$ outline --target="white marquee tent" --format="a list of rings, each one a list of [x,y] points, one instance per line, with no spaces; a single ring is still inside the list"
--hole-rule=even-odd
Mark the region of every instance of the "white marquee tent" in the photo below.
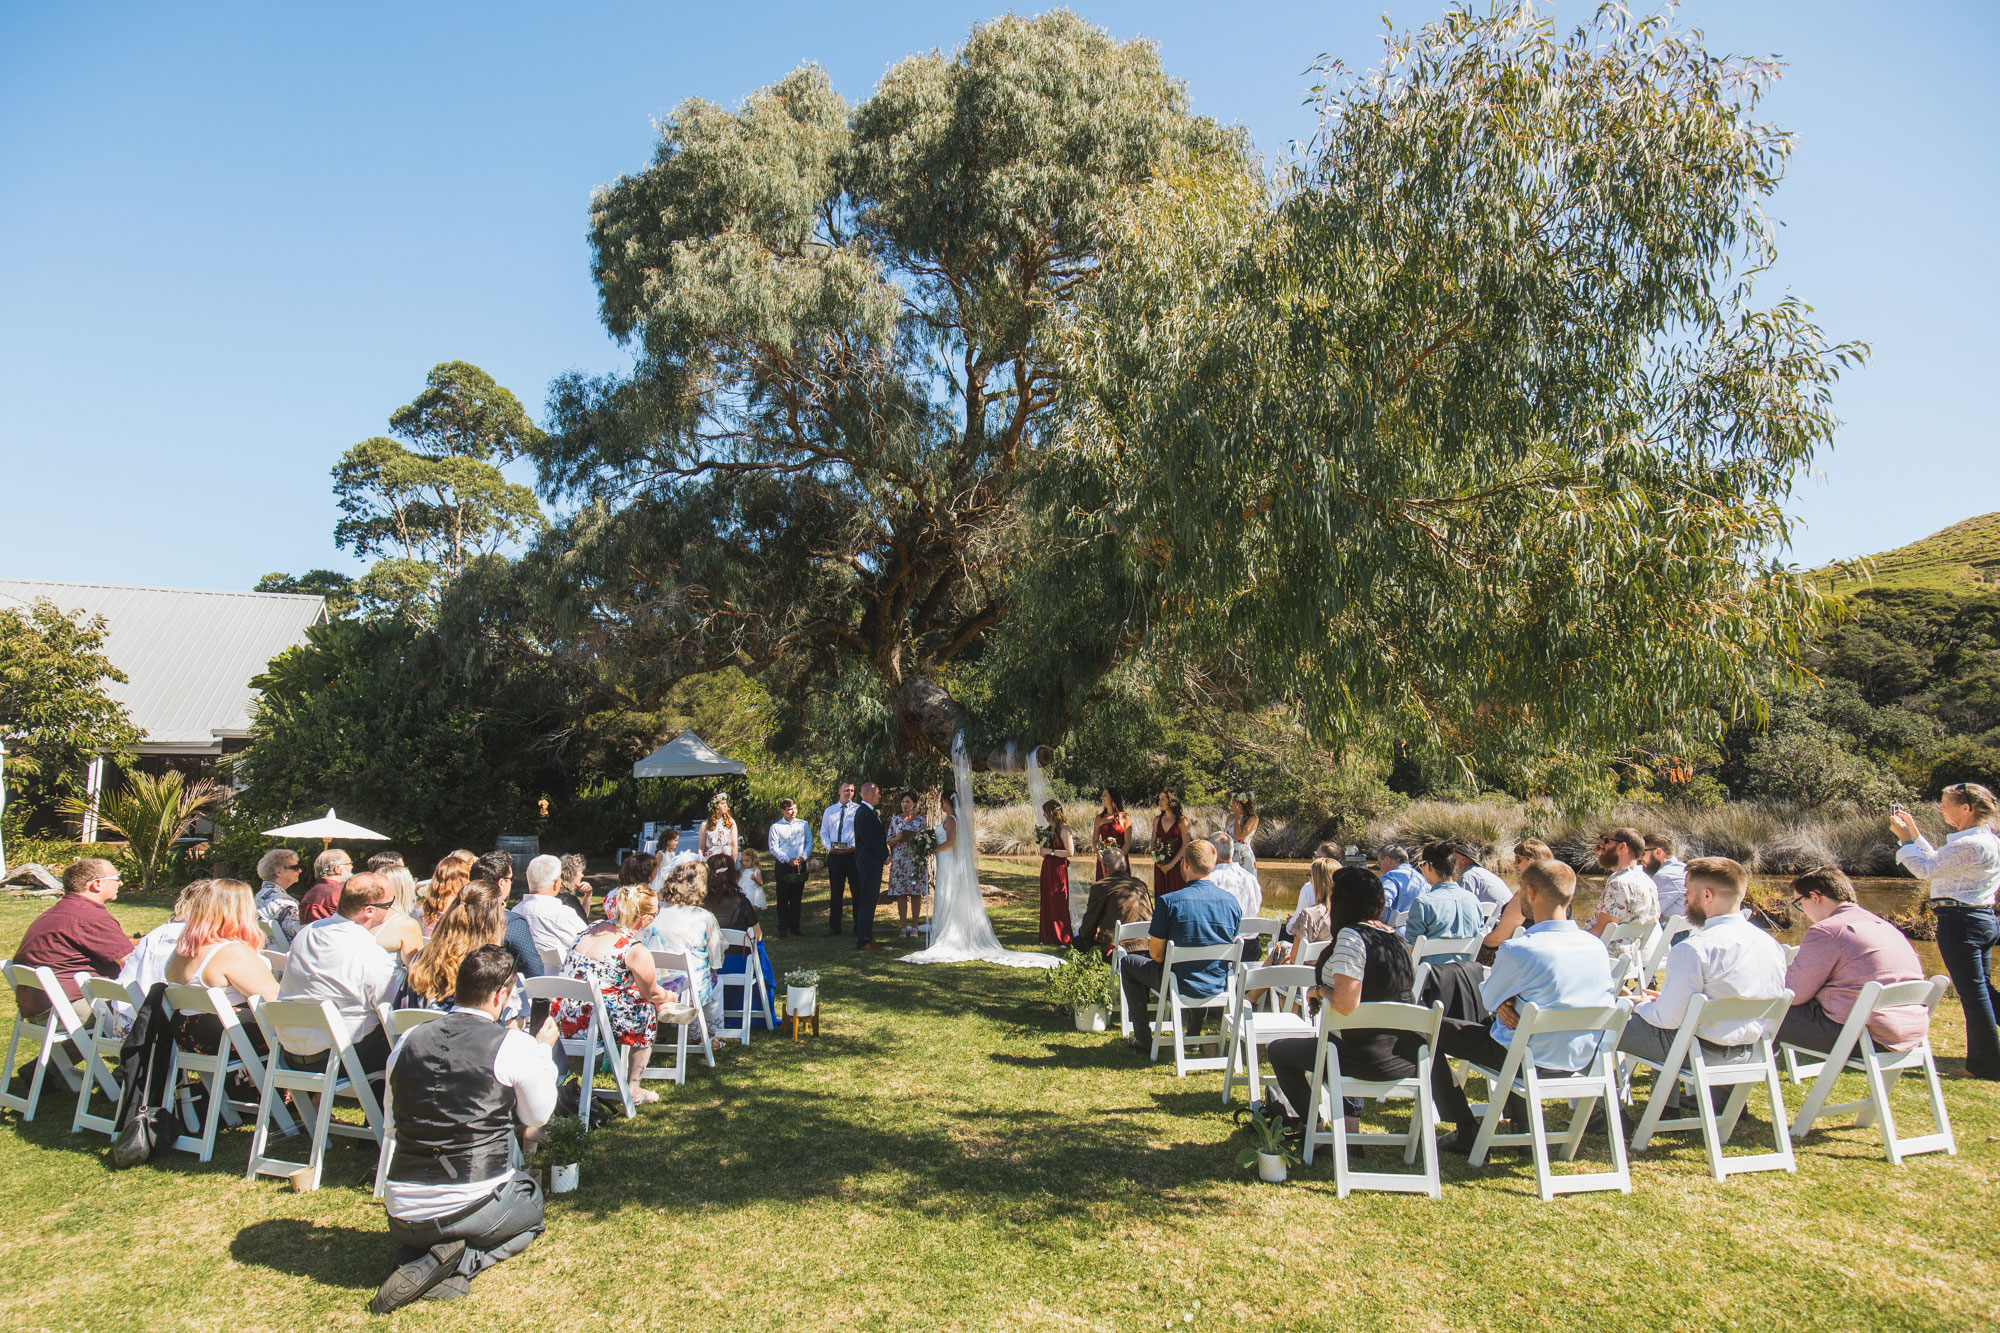
[[[701,777],[745,774],[747,770],[744,763],[719,756],[691,730],[686,730],[673,740],[634,764],[633,775],[640,778],[659,777]]]

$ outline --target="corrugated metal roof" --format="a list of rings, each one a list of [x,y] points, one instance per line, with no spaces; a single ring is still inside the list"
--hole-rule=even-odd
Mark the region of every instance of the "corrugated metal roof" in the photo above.
[[[0,578],[0,595],[26,603],[46,597],[62,609],[106,618],[106,656],[129,677],[127,684],[110,684],[107,692],[127,705],[134,723],[146,733],[145,749],[157,751],[216,750],[222,737],[247,733],[255,692],[248,684],[280,651],[304,641],[306,628],[324,618],[324,600],[318,596],[228,591],[202,591]]]

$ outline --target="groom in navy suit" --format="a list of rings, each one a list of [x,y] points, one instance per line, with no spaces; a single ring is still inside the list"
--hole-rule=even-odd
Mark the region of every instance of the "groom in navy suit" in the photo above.
[[[856,810],[853,824],[855,873],[852,894],[857,949],[881,951],[886,948],[874,940],[874,921],[888,853],[886,830],[877,808],[880,797],[879,786],[871,781],[863,784],[860,793],[861,803]]]

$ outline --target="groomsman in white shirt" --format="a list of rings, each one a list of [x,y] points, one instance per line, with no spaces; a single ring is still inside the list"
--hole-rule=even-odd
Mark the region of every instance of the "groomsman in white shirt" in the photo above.
[[[820,827],[821,840],[827,848],[827,869],[829,881],[829,900],[828,937],[841,936],[844,894],[857,883],[854,849],[854,822],[859,806],[855,799],[855,787],[851,781],[842,781],[838,788],[838,801],[824,810]]]
[[[780,937],[801,935],[802,901],[807,875],[806,862],[811,853],[813,837],[810,827],[797,816],[797,803],[787,798],[780,805],[781,818],[770,826],[767,839],[767,849],[772,859],[777,913],[776,934]]]

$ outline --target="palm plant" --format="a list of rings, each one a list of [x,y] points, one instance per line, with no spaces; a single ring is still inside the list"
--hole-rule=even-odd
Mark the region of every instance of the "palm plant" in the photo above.
[[[203,778],[189,784],[182,773],[171,770],[159,776],[134,772],[119,791],[100,794],[97,801],[97,822],[126,838],[132,855],[142,870],[142,891],[151,891],[157,871],[178,839],[188,833],[204,811],[228,798],[228,788],[213,779]],[[64,804],[65,813],[78,819],[89,813],[89,802],[73,797]]]

